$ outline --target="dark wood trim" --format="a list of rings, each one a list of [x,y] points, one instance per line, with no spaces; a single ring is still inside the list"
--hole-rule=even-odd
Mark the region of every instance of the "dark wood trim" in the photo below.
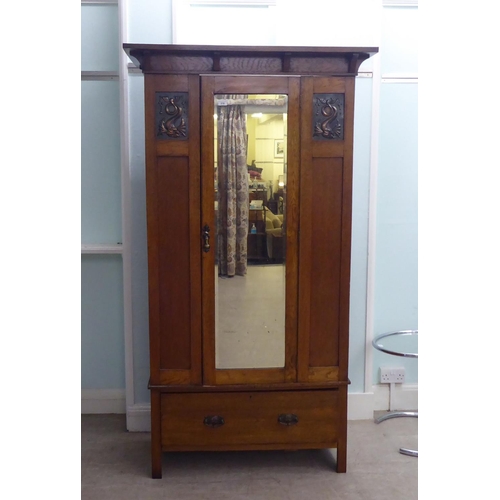
[[[298,382],[307,382],[309,378],[309,328],[311,285],[310,281],[311,265],[311,250],[312,228],[310,222],[312,215],[313,194],[312,189],[313,182],[311,169],[312,151],[312,111],[313,77],[301,77],[301,139],[300,202],[299,267],[298,322]]]
[[[236,385],[259,384],[277,384],[285,382],[285,368],[251,368],[253,369],[244,368],[240,369],[216,369],[215,376],[215,383],[218,385]]]
[[[212,71],[216,72],[220,72],[221,71],[220,60],[220,52],[214,52],[213,55],[213,66]]]
[[[248,47],[223,46],[163,45],[153,44],[127,44],[122,45],[126,53],[144,73],[214,73],[268,74],[291,73],[302,74],[355,75],[361,63],[372,55],[378,52],[378,47],[265,47],[260,46]]]
[[[218,53],[222,54],[243,55],[268,54],[272,55],[287,54],[294,55],[299,54],[303,56],[311,56],[329,54],[339,55],[350,54],[362,54],[364,53],[372,55],[378,53],[378,47],[347,47],[311,46],[244,46],[214,45],[193,45],[171,44],[146,44],[124,43],[123,46],[127,54],[134,51],[139,51],[151,53],[155,52],[163,54],[173,54],[185,56],[190,55],[197,55]]]
[[[286,241],[285,250],[286,254],[285,269],[286,277],[285,284],[286,288],[285,293],[285,381],[294,383],[297,379],[297,366],[298,326],[297,322],[298,312],[298,281],[299,218],[300,146],[300,78],[291,76],[288,80],[289,84],[288,93],[288,106],[287,155],[288,163],[286,193]]]
[[[315,382],[336,381],[340,381],[339,372],[339,366],[331,366],[329,367],[309,367],[308,374],[308,382]]]
[[[281,391],[288,390],[292,391],[303,390],[327,390],[336,389],[351,384],[348,379],[343,381],[330,381],[299,383],[292,383],[286,382],[282,383],[262,384],[226,385],[203,385],[199,386],[179,385],[153,385],[150,383],[147,388],[169,393],[178,393],[192,392],[196,393],[215,392],[240,392],[269,391]]]
[[[337,441],[328,441],[330,442],[312,443],[279,443],[279,442],[272,444],[253,444],[247,445],[243,444],[227,445],[204,445],[199,443],[189,446],[162,446],[162,451],[169,452],[210,451],[261,451],[284,450],[306,450],[332,448],[337,448]],[[345,471],[337,471],[339,472],[346,472]]]
[[[356,52],[355,52],[349,55],[349,61],[348,72],[351,73],[356,73],[358,68],[360,64],[359,60],[360,58],[360,54]]]
[[[291,53],[289,52],[285,52],[283,56],[283,64],[282,71],[284,72],[288,72],[290,71],[291,63]]]
[[[170,385],[171,384],[176,385],[181,384],[185,385],[196,382],[191,382],[192,378],[194,378],[191,373],[191,370],[181,369],[159,369],[159,378],[160,384]]]
[[[158,217],[157,166],[155,131],[155,95],[156,89],[154,76],[146,76],[145,81],[145,129],[146,151],[146,169],[145,174],[147,195],[146,199],[148,246],[148,275],[149,297],[149,333],[150,355],[150,378],[155,383],[160,383],[160,331],[159,280],[158,273],[159,263],[158,254],[159,250],[158,239]]]
[[[201,232],[203,226],[208,225],[211,231],[211,248],[209,252],[202,252],[202,306],[203,360],[203,380],[205,384],[215,385],[215,266],[214,243],[215,233],[214,196],[214,135],[213,131],[214,123],[214,111],[213,107],[215,77],[201,77],[201,101],[203,105],[201,111],[201,128],[204,132],[201,136],[201,197],[202,201],[201,212],[201,224],[199,229],[201,249]]]
[[[277,94],[287,94],[289,88],[288,75],[282,76],[246,76],[243,80],[241,76],[229,75],[217,75],[214,80],[214,94],[264,94],[268,93]]]
[[[340,307],[339,330],[339,376],[342,380],[348,377],[349,336],[350,287],[351,251],[352,215],[353,160],[354,126],[354,94],[355,78],[347,78],[346,82],[345,105],[345,144],[343,164],[342,222],[341,267],[340,284]]]
[[[161,393],[157,390],[151,390],[151,447],[152,469],[152,478],[157,479],[162,478],[162,452],[161,441],[162,443],[161,434]]]
[[[347,467],[347,433],[348,391],[347,385],[339,389],[339,416],[337,446],[337,473],[346,473]]]
[[[190,382],[196,384],[202,384],[202,280],[200,235],[201,221],[201,195],[200,191],[201,173],[200,130],[199,126],[201,113],[200,106],[200,78],[196,75],[189,75],[188,80],[190,105],[189,110],[190,133],[189,142],[189,194],[190,246],[190,282],[191,334],[191,359]]]

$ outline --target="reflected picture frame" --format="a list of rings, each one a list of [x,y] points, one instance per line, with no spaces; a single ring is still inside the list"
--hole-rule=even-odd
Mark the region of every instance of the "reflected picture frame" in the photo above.
[[[284,140],[282,139],[275,139],[274,144],[274,157],[277,158],[283,158],[284,156]]]

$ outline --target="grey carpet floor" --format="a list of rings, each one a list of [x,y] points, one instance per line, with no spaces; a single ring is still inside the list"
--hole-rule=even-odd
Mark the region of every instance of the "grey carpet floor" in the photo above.
[[[241,500],[417,500],[418,459],[399,454],[399,447],[418,448],[417,438],[418,420],[413,418],[392,419],[377,425],[371,420],[348,422],[348,458],[346,474],[336,474],[335,469],[336,450],[276,451],[163,453],[163,479],[150,479],[150,433],[126,432],[125,415],[82,415],[82,500]]]

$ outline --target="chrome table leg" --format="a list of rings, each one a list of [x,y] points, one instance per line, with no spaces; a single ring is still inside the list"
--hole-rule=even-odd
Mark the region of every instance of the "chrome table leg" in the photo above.
[[[375,423],[379,424],[384,421],[392,418],[405,417],[411,417],[418,418],[418,412],[398,411],[394,411],[396,412],[391,412],[381,416],[375,419]],[[402,454],[414,457],[418,457],[418,451],[405,448],[400,448],[399,452]]]

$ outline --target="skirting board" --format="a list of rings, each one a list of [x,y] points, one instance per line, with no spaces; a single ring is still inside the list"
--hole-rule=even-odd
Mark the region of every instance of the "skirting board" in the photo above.
[[[374,411],[389,411],[389,384],[381,384],[372,386],[372,393],[349,393],[348,398],[348,420],[366,420],[373,419]],[[125,413],[125,391],[115,390],[88,390],[82,392],[82,414]],[[133,432],[150,432],[150,406],[147,402],[129,406],[126,412],[127,418],[127,430]],[[396,384],[393,396],[394,410],[418,410],[418,384]]]
[[[97,414],[120,413],[125,413],[126,409],[125,400],[125,389],[81,389],[81,414]]]

